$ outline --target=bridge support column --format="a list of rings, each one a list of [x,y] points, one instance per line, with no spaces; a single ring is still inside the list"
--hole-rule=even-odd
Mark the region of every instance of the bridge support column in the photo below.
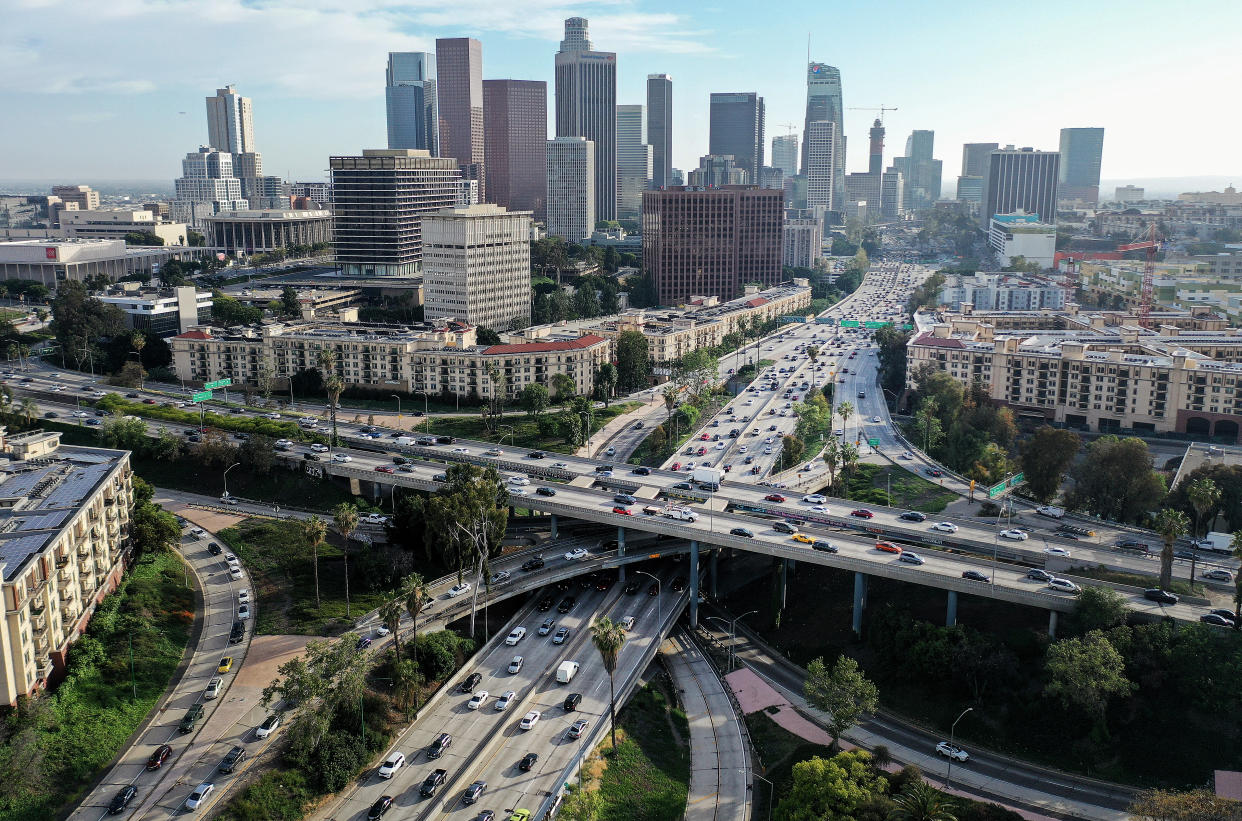
[[[1049,638],[1055,638],[1056,631],[1058,620],[1058,611],[1052,610],[1049,615],[1048,634]]]
[[[626,548],[625,535],[625,528],[619,525],[617,538],[618,546],[618,553],[619,557],[624,557]],[[618,565],[618,580],[623,583],[626,581],[626,575],[625,564]]]
[[[693,630],[698,628],[699,564],[699,542],[693,539],[690,543],[690,567],[689,580],[690,588],[689,611],[690,627]]]
[[[718,558],[720,551],[720,547],[711,552],[709,569],[710,575],[710,583],[709,592],[710,596],[713,600],[717,599],[717,577],[718,575],[717,570]]]
[[[787,575],[790,563],[788,559],[780,560],[778,583],[778,596],[779,606],[782,612],[786,606],[787,582]]]
[[[867,578],[866,574],[859,572],[855,572],[854,595],[852,628],[856,635],[861,635],[862,622],[863,612],[866,606]]]
[[[556,514],[550,514],[550,530],[551,538],[555,540],[558,536],[558,520]]]
[[[947,596],[946,626],[951,627],[955,626],[957,617],[958,592],[950,589]]]

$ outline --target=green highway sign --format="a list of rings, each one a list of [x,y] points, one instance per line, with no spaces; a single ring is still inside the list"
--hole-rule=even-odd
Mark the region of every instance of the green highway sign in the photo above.
[[[1024,473],[1020,472],[988,488],[987,494],[989,498],[993,498],[1025,482]]]
[[[196,403],[211,400],[213,396],[212,391],[208,390],[203,391],[192,394],[192,401]]]
[[[869,446],[874,448],[879,446],[880,440],[877,438],[870,438],[868,441]]]
[[[231,386],[232,382],[231,378],[225,378],[217,381],[209,382],[204,385],[204,389],[208,391],[218,388],[224,388]]]
[[[893,324],[889,322],[867,321],[865,324],[865,328],[874,330],[879,328],[891,326]]]
[[[859,321],[855,320],[842,320],[839,325],[844,328],[856,328],[860,325]]]
[[[901,327],[902,330],[912,330],[914,326],[911,324],[903,324]]]

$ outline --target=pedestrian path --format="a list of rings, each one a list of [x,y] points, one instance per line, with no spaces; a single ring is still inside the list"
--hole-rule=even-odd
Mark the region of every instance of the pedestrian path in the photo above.
[[[745,821],[749,818],[750,772],[748,747],[741,728],[741,717],[736,714],[728,694],[712,666],[695,643],[681,630],[667,639],[661,648],[668,668],[678,689],[690,729],[691,775],[685,817],[686,821]]]

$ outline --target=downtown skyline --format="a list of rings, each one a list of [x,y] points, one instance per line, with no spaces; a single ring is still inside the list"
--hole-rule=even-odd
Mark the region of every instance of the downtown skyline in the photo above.
[[[181,6],[175,15],[160,5],[138,0],[116,9],[79,9],[73,16],[57,15],[55,2],[37,4],[0,1],[11,27],[0,96],[17,122],[37,119],[41,127],[9,132],[0,178],[172,178],[185,151],[206,141],[200,100],[213,89],[231,83],[254,102],[255,139],[264,147],[268,172],[294,179],[323,179],[328,155],[386,145],[384,74],[388,51],[433,51],[437,37],[473,37],[482,41],[484,79],[544,80],[552,93],[553,61],[567,15],[588,17],[595,48],[618,53],[618,104],[645,104],[648,73],[669,73],[674,87],[673,167],[689,171],[708,150],[709,94],[753,91],[766,98],[766,141],[805,119],[806,31],[831,31],[833,19],[885,31],[879,51],[872,39],[812,40],[810,58],[841,69],[848,172],[867,170],[866,140],[874,113],[853,107],[898,106],[886,115],[886,165],[914,129],[933,129],[948,191],[959,170],[962,143],[991,141],[1056,151],[1062,127],[1102,126],[1108,133],[1102,173],[1104,179],[1227,174],[1236,160],[1230,138],[1241,116],[1211,103],[1203,72],[1238,76],[1223,47],[1224,26],[1191,35],[1189,15],[1163,24],[1151,59],[1137,59],[1148,29],[1133,10],[1117,20],[1054,1],[1023,22],[1021,39],[982,2],[930,12],[908,3],[901,27],[891,27],[891,10],[841,9],[832,14],[804,2],[774,10],[760,30],[726,12],[740,4],[723,2],[694,16],[651,3],[543,3],[475,15],[469,2],[451,12],[377,2],[352,4],[349,12],[303,9],[278,1],[256,9],[239,3]],[[170,41],[174,26],[192,13],[201,35],[221,45],[215,55],[189,56]],[[1137,89],[1199,112],[1195,118],[1169,118],[1156,129]],[[57,53],[90,54],[91,60],[40,61],[53,45],[39,34],[55,18]],[[1191,3],[1222,21],[1240,14],[1230,3]],[[1033,80],[1023,68],[1025,55],[1048,54],[1045,72]],[[147,70],[168,51],[168,68],[155,75]],[[970,38],[972,50],[945,48],[955,38]],[[257,37],[272,47],[253,50]],[[1002,54],[1016,67],[1008,74]]]

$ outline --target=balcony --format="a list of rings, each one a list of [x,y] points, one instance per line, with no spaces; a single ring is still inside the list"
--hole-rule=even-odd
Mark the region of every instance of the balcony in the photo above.
[[[100,515],[98,511],[93,509],[88,511],[88,517],[91,522],[98,522],[100,519]]]
[[[62,568],[66,567],[69,563],[70,559],[67,555],[56,556],[55,563],[56,568]]]
[[[41,609],[37,615],[32,614],[32,629],[37,636],[40,635],[46,636],[47,628],[47,617]]]
[[[59,570],[57,574],[57,578],[60,583],[63,584],[69,583],[72,579],[72,575],[67,567]]]
[[[66,586],[59,589],[59,597],[62,605],[67,602],[71,602],[74,600],[73,591],[71,586]]]
[[[87,559],[79,562],[79,571],[81,575],[88,576],[93,572],[93,562],[89,559]]]
[[[78,545],[77,550],[79,557],[84,558],[89,557],[91,553],[92,545],[91,541],[83,541]]]
[[[36,651],[39,655],[45,655],[49,650],[49,644],[46,637],[40,638],[36,637],[34,644]]]

